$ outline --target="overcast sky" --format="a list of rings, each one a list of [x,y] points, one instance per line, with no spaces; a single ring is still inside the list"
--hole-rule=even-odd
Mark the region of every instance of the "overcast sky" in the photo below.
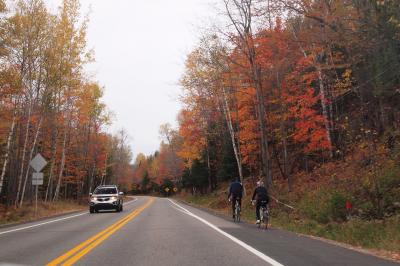
[[[121,128],[126,129],[131,138],[132,149],[135,156],[140,152],[150,154],[157,150],[160,142],[158,131],[160,124],[168,122],[176,126],[176,116],[180,107],[177,97],[181,91],[177,84],[183,69],[185,56],[197,42],[199,37],[199,26],[212,16],[213,10],[209,4],[214,0],[81,0],[83,14],[87,13],[91,5],[90,21],[88,33],[88,47],[94,49],[96,62],[87,68],[105,88],[104,101],[115,115],[114,123],[109,130],[115,132]],[[55,11],[62,0],[47,0],[50,10]]]

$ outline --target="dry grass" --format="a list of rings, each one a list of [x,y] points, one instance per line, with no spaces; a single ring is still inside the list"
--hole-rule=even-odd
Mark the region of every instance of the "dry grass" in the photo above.
[[[36,214],[35,212],[35,206],[30,204],[26,204],[20,208],[9,207],[6,210],[5,206],[0,205],[0,225],[17,223],[37,220],[38,219],[59,215],[65,213],[87,209],[87,205],[78,204],[76,201],[59,201],[50,203],[38,202],[38,209]]]

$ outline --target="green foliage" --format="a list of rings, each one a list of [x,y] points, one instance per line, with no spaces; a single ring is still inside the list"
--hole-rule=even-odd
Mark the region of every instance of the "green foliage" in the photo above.
[[[360,216],[366,219],[377,218],[381,219],[381,218],[395,214],[400,210],[400,165],[388,162],[386,167],[377,170],[364,178],[362,184],[360,194],[361,198],[366,198],[369,202],[360,202]]]
[[[208,171],[206,163],[203,162],[199,160],[194,160],[190,169],[187,169],[184,171],[183,178],[182,182],[184,187],[199,187],[197,188],[206,187],[208,184]]]
[[[225,181],[234,179],[239,177],[238,169],[236,160],[233,149],[231,140],[230,140],[229,136],[225,136],[222,149],[222,157],[221,162],[218,168],[217,175],[218,182],[219,181]]]
[[[306,194],[301,200],[299,204],[300,213],[305,215],[309,219],[313,220],[319,223],[325,224],[332,221],[345,221],[347,212],[345,206],[346,200],[350,200],[349,196],[342,192],[337,191],[333,191],[326,189],[322,189],[316,192]]]
[[[164,195],[164,196],[168,196],[174,193],[173,191],[174,185],[171,180],[167,179],[169,178],[164,178],[162,183],[159,188],[160,188],[160,193]],[[168,189],[168,192],[165,190]]]
[[[383,189],[383,194],[384,206],[387,208],[391,206],[395,203],[400,201],[400,169],[399,165],[394,167],[390,168],[383,172],[380,179],[380,184],[382,191]]]
[[[150,185],[150,189],[152,192],[156,192],[160,191],[160,185],[155,182],[151,182]]]
[[[146,171],[143,176],[141,184],[141,188],[142,192],[147,192],[147,188],[149,183],[150,183],[150,179],[147,171]]]
[[[399,51],[400,33],[399,20],[400,20],[398,0],[381,1],[385,4],[379,4],[374,0],[363,1],[355,2],[355,5],[358,9],[360,13],[360,24],[361,30],[359,34],[362,39],[368,40],[368,43],[359,43],[361,50],[360,58],[361,56],[360,64],[354,65],[354,71],[363,85],[360,89],[366,94],[373,93],[371,96],[390,101],[390,97],[394,95],[400,79],[400,73],[397,71],[389,71],[392,69],[398,69],[400,65],[400,55]]]

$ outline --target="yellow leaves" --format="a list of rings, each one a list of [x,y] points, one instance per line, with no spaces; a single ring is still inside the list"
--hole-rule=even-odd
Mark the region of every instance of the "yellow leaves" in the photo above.
[[[359,144],[358,148],[361,149],[367,148],[366,147],[365,143],[360,143],[362,144]]]
[[[335,81],[333,92],[335,98],[336,97],[337,97],[351,89],[352,87],[353,80],[352,75],[352,70],[350,69],[346,69],[342,75],[342,78]]]

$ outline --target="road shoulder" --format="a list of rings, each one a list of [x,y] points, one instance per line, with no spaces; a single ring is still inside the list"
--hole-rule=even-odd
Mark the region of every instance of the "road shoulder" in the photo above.
[[[279,228],[273,228],[274,230],[278,230],[294,234],[298,236],[307,238],[343,248],[360,253],[365,255],[369,255],[377,258],[386,260],[392,262],[400,263],[400,257],[398,253],[387,251],[371,249],[367,249],[332,240],[320,237],[293,232],[289,231]],[[231,221],[231,217],[226,214],[207,207],[192,203],[188,202],[181,198],[173,198],[178,202],[197,209],[201,210],[218,217],[226,220]],[[248,226],[254,226],[254,223],[253,223],[244,219],[242,223]]]
[[[33,223],[39,223],[45,221],[63,217],[77,214],[82,213],[88,210],[88,205],[78,205],[77,204],[78,208],[74,210],[69,210],[64,212],[60,212],[55,214],[49,215],[44,216],[33,219],[28,219],[15,222],[0,224],[0,230],[2,229],[6,229],[8,228],[21,226]],[[136,199],[132,196],[127,196],[125,200],[124,199],[124,204],[126,204]]]

